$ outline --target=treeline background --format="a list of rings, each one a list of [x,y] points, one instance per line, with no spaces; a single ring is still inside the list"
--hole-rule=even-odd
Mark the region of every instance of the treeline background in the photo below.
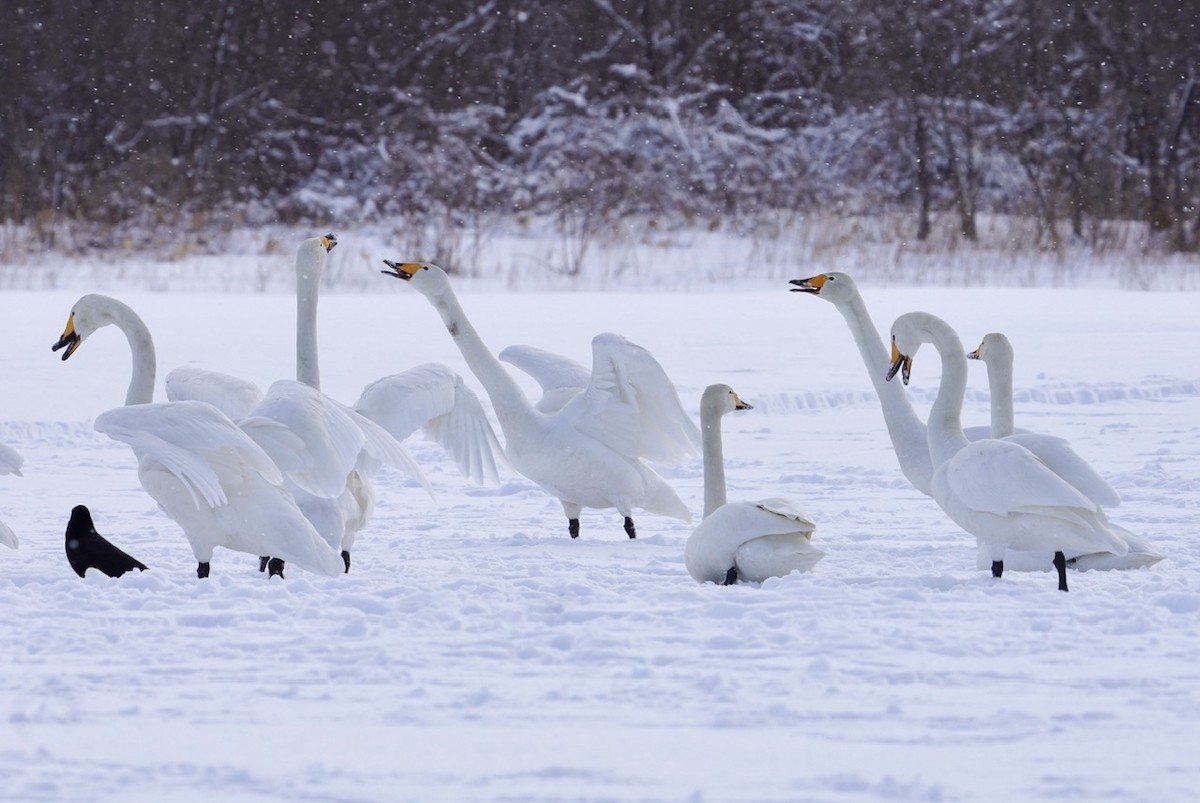
[[[12,0],[0,31],[0,219],[50,240],[64,225],[107,231],[118,224],[149,238],[157,231],[351,218],[361,222],[392,217],[459,226],[486,215],[535,215],[580,232],[634,216],[670,225],[723,225],[771,214],[902,215],[907,237],[925,239],[935,218],[952,221],[955,238],[975,240],[981,214],[1018,215],[1037,221],[1032,244],[1049,249],[1070,242],[1102,247],[1105,223],[1138,221],[1157,250],[1184,252],[1200,250],[1200,14],[1192,0],[1112,2],[1108,0],[575,0],[318,0],[223,0],[201,3],[172,0]]]

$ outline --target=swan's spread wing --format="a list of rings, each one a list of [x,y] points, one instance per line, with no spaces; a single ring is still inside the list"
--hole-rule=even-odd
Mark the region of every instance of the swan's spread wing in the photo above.
[[[398,441],[403,440],[419,428],[452,456],[462,473],[477,482],[498,482],[496,459],[503,451],[478,398],[463,382],[459,375],[443,365],[430,363],[376,381],[367,386],[355,406],[358,411],[386,429]]]
[[[23,459],[19,453],[4,444],[0,444],[0,475],[11,474],[21,476],[20,468],[23,464]]]
[[[628,457],[660,461],[675,460],[698,452],[700,444],[699,430],[683,408],[675,388],[661,366],[647,350],[616,334],[600,334],[593,339],[593,367],[590,382],[584,393],[570,403],[578,429]]]
[[[208,402],[216,407],[232,420],[236,421],[248,415],[263,398],[263,394],[256,384],[238,377],[193,366],[182,366],[170,371],[165,380],[165,389],[168,400],[173,401],[191,400]]]
[[[513,345],[502,350],[498,356],[500,360],[510,363],[532,377],[543,389],[543,396],[536,406],[541,412],[553,412],[558,410],[588,385],[591,374],[584,366],[569,358],[528,345]]]
[[[1120,505],[1120,496],[1071,446],[1065,439],[1050,435],[1031,433],[1017,433],[1005,439],[1028,448],[1053,471],[1098,505],[1102,507],[1115,507]]]
[[[974,511],[1003,516],[1018,512],[1036,510],[1044,515],[1060,510],[1064,516],[1074,518],[1072,511],[1095,511],[1097,506],[1048,468],[1028,450],[1016,444],[998,440],[986,440],[969,444],[950,458],[936,474],[949,492],[962,504]]]
[[[223,476],[233,476],[248,470],[258,473],[274,484],[283,481],[279,470],[267,455],[221,412],[208,403],[189,401],[132,405],[113,409],[101,414],[95,421],[95,430],[132,446],[140,461],[156,463],[179,479],[188,489],[197,505],[202,502],[210,508],[226,504],[227,497],[221,482]]]
[[[432,497],[432,487],[423,472],[399,442],[383,427],[362,414],[348,407],[339,405],[344,412],[357,426],[363,437],[363,446],[358,465],[362,466],[366,458],[401,469],[417,480]]]

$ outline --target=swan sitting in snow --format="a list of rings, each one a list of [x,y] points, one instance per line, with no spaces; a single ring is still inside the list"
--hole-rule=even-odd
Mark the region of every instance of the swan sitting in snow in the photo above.
[[[152,403],[156,363],[152,336],[141,318],[127,305],[110,297],[92,294],[81,297],[72,308],[65,330],[52,350],[65,349],[62,360],[71,357],[94,331],[113,324],[126,335],[134,362],[125,405],[100,414],[93,424],[98,431],[130,445],[138,459],[138,473],[144,489],[183,530],[198,562],[197,577],[208,577],[214,548],[219,546],[256,555],[277,555],[315,573],[338,575],[343,562],[307,520],[284,488],[280,470],[267,454],[222,412],[209,403],[194,401]]]
[[[642,460],[669,460],[695,453],[699,445],[699,432],[682,408],[678,395],[662,368],[646,350],[615,334],[600,334],[592,340],[593,362],[587,387],[554,412],[545,413],[535,409],[516,382],[472,327],[441,267],[426,263],[398,263],[385,260],[390,275],[406,281],[435,307],[467,363],[487,391],[505,438],[505,454],[516,470],[560,500],[572,539],[579,536],[579,516],[583,508],[616,508],[624,518],[624,529],[629,538],[637,537],[632,515],[634,507],[688,521],[691,514],[672,488]]]
[[[10,474],[21,476],[20,469],[23,463],[23,459],[16,451],[4,444],[0,444],[0,475]],[[17,549],[19,545],[19,540],[16,535],[4,522],[0,520],[0,543],[13,549]]]
[[[928,313],[912,312],[898,318],[892,328],[892,364],[885,376],[889,381],[898,371],[907,385],[914,355],[923,343],[933,343],[942,358],[942,375],[938,393],[930,411],[928,425],[928,447],[935,470],[931,485],[932,496],[949,518],[989,548],[994,578],[1002,575],[1006,549],[1052,552],[1060,590],[1067,591],[1065,551],[1080,555],[1106,551],[1121,556],[1129,550],[1124,540],[1112,529],[1098,505],[1051,470],[1030,450],[1011,440],[994,439],[969,442],[961,427],[961,412],[967,380],[967,359],[960,339],[948,323]]]
[[[1061,437],[1025,431],[1017,432],[1014,425],[1013,373],[1014,349],[1005,334],[996,332],[985,335],[978,348],[967,354],[967,359],[982,361],[987,369],[990,400],[990,426],[992,437],[1010,440],[1028,448],[1049,468],[1089,498],[1100,508],[1119,506],[1121,496]],[[1112,525],[1129,547],[1128,554],[1121,555],[1105,552],[1068,557],[1068,565],[1081,570],[1108,568],[1135,568],[1151,566],[1164,558],[1155,552],[1147,540],[1123,528]],[[1025,553],[1013,552],[1008,561],[1010,568],[1014,558],[1030,568],[1045,566],[1050,557],[1044,553]],[[989,557],[982,547],[978,552],[977,568],[988,568]]]
[[[685,547],[685,564],[690,575],[698,581],[732,584],[738,581],[761,582],[770,577],[781,577],[792,572],[809,570],[826,554],[810,544],[815,525],[811,519],[786,500],[774,498],[753,502],[727,502],[720,418],[731,411],[753,409],[726,384],[713,384],[703,392],[700,409],[703,450],[705,502],[703,519],[690,536]]]

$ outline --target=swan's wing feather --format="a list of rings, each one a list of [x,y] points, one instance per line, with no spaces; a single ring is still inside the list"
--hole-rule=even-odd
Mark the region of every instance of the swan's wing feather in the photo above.
[[[756,506],[766,512],[785,519],[800,525],[799,529],[807,528],[810,532],[816,529],[816,524],[807,514],[791,501],[780,498],[769,498],[756,501]]]
[[[432,497],[432,487],[424,473],[398,440],[385,428],[364,415],[346,406],[341,406],[345,413],[357,426],[363,438],[363,446],[358,464],[361,468],[367,460],[387,464],[403,470],[419,482]]]
[[[627,457],[661,461],[676,460],[698,452],[700,445],[699,429],[684,410],[676,389],[657,360],[645,349],[618,335],[606,333],[593,338],[593,368],[590,382],[585,391],[565,408],[582,407],[577,412],[576,425],[579,430],[605,443]]]
[[[446,414],[429,419],[423,427],[426,436],[437,443],[451,455],[462,474],[477,483],[499,484],[497,458],[503,459],[504,452],[478,396],[465,385],[461,378],[456,376],[453,407]]]
[[[1053,471],[1101,507],[1115,507],[1120,505],[1120,495],[1071,446],[1067,440],[1056,436],[1032,433],[1017,433],[1005,439],[1019,444],[1030,450]]]
[[[263,393],[255,383],[232,375],[192,366],[181,366],[169,372],[164,381],[167,398],[171,401],[191,400],[209,402],[235,421],[246,416],[263,399]]]
[[[222,474],[247,470],[255,471],[274,484],[283,481],[279,469],[263,451],[214,406],[203,402],[189,401],[125,406],[104,412],[95,421],[95,430],[130,445],[142,460],[149,460],[159,464],[185,484],[196,503],[214,507],[225,504],[227,497],[221,483]]]
[[[497,357],[501,360],[515,366],[535,380],[545,392],[566,389],[584,389],[590,381],[590,372],[581,364],[569,358],[527,345],[511,345],[502,350]]]
[[[10,447],[0,443],[0,475],[11,474],[21,476],[21,468],[23,464],[23,459],[21,455]]]
[[[1003,516],[1027,510],[1077,509],[1093,511],[1097,508],[1091,501],[1053,472],[1028,450],[1016,444],[999,440],[985,440],[969,444],[954,455],[935,474],[935,480],[943,482],[958,500],[972,510]]]

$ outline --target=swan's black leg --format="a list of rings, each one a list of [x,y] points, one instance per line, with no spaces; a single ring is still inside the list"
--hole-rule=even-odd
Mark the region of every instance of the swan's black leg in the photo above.
[[[265,572],[267,568],[270,557],[268,556],[260,556],[259,572]]]
[[[1063,551],[1057,551],[1054,556],[1053,563],[1057,571],[1059,583],[1058,590],[1065,592],[1069,591],[1066,576],[1066,567],[1067,563]]]
[[[345,572],[343,573],[348,573],[350,568],[351,560],[350,554],[348,550],[342,550],[341,555],[345,565]]]
[[[723,584],[727,586],[736,584],[738,579],[738,573],[735,565],[727,571]]]
[[[1003,568],[1003,561],[993,561],[992,566],[992,574],[994,578],[999,578],[1002,576]]]
[[[571,538],[576,540],[579,536],[579,521],[576,517],[568,520],[568,530]]]
[[[285,564],[284,560],[277,558],[271,558],[268,562],[268,569],[269,577],[279,576],[282,580],[284,577],[284,568]]]
[[[199,562],[197,569],[197,577],[201,579],[207,578],[210,573],[210,562]]]
[[[630,539],[636,539],[636,531],[632,517],[625,517],[624,522],[624,529]]]

